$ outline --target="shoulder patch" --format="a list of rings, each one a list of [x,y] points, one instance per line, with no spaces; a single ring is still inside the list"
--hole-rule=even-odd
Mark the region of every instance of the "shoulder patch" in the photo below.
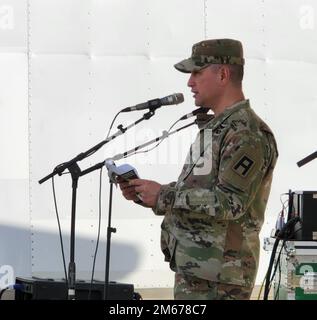
[[[254,162],[249,156],[245,155],[243,155],[233,166],[232,168],[234,172],[235,172],[242,177],[247,177],[247,176],[254,164]]]

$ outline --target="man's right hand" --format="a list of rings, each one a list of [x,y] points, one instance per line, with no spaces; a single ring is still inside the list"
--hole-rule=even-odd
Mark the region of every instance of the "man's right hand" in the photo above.
[[[127,200],[138,201],[139,201],[139,199],[136,194],[135,186],[132,186],[128,184],[130,183],[124,180],[119,180],[118,178],[118,181],[117,181],[122,192],[122,194]]]

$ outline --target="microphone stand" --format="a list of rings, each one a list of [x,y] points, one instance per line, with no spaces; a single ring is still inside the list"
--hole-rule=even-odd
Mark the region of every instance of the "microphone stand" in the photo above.
[[[81,171],[80,167],[78,166],[77,162],[82,160],[88,157],[100,149],[104,145],[110,141],[123,134],[129,129],[144,120],[150,119],[155,113],[155,108],[149,108],[151,110],[146,113],[138,120],[125,128],[121,125],[117,126],[119,130],[115,134],[99,143],[85,152],[79,154],[71,160],[56,166],[52,173],[49,174],[40,180],[39,179],[39,184],[43,183],[57,174],[61,176],[64,170],[68,169],[71,174],[72,180],[72,193],[71,216],[71,223],[70,246],[70,259],[68,269],[68,300],[74,300],[75,298],[76,267],[75,260],[75,229],[76,207],[77,193],[78,183],[79,177],[89,173],[90,172],[100,168],[104,165],[94,166],[87,170]],[[112,229],[112,232],[115,232],[115,229]],[[110,189],[111,193],[112,193],[112,188]]]
[[[300,167],[315,159],[316,157],[317,159],[317,151],[315,151],[315,152],[309,155],[298,162],[297,163],[298,167]]]
[[[126,157],[130,154],[135,152],[147,146],[157,142],[166,138],[184,129],[197,123],[196,121],[191,123],[177,129],[169,133],[165,130],[162,135],[145,143],[127,151],[105,160],[95,165],[88,168],[82,172],[82,175],[86,174],[93,171],[101,168],[106,165],[107,160],[119,160]],[[110,175],[109,174],[110,182],[109,180],[110,185],[109,208],[108,220],[107,235],[106,261],[105,266],[105,280],[104,295],[104,299],[107,300],[109,292],[109,277],[110,251],[111,233],[115,233],[116,229],[111,227],[112,200],[113,192],[113,183],[116,183],[115,177]]]
[[[112,204],[113,188],[113,182],[109,180],[110,185],[109,204],[108,224],[107,231],[107,236],[106,255],[106,270],[109,270],[110,260],[110,253],[111,235],[112,233],[116,233],[116,228],[112,228],[111,225]],[[109,290],[109,272],[106,272],[105,275],[104,295],[104,300],[108,300]]]

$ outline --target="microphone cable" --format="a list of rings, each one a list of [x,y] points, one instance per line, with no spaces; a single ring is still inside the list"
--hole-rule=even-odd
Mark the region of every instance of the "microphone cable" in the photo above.
[[[94,255],[92,270],[90,285],[89,289],[88,300],[92,299],[91,298],[91,295],[94,277],[95,268],[96,260],[99,244],[100,239],[101,221],[101,211],[102,195],[101,190],[102,192],[102,174],[103,166],[100,170],[99,183],[99,207],[98,226],[98,230],[96,244]]]
[[[281,280],[281,263],[280,258],[282,250],[285,246],[287,240],[284,239],[278,256],[277,261],[275,265],[275,270],[274,268],[273,274],[271,278],[271,283],[275,277],[275,275],[277,271],[277,267],[279,267],[279,278],[275,294],[274,299],[274,300],[278,300],[280,286]],[[302,230],[302,228],[298,228],[298,229],[294,231],[286,237],[288,238],[286,239],[293,239],[295,235],[298,231]],[[296,219],[297,221],[294,222],[294,227],[297,222],[300,222],[300,220],[297,216]]]
[[[107,140],[109,138],[110,132],[116,119],[118,116],[122,111],[119,111],[115,116],[112,121],[108,131],[107,136],[105,140]],[[87,155],[87,157],[91,156],[93,154],[97,151],[99,150],[95,150],[93,151]]]
[[[301,222],[299,217],[294,217],[289,220],[276,236],[276,239],[273,246],[272,253],[270,259],[269,266],[268,270],[266,274],[265,281],[264,295],[263,300],[268,300],[268,296],[270,291],[273,279],[274,279],[278,264],[280,263],[280,258],[281,252],[284,246],[286,241],[291,239],[293,234],[294,234],[293,228],[294,228],[297,222]],[[280,240],[284,240],[276,262],[272,277],[271,276],[272,271],[275,257],[278,246]]]
[[[110,134],[110,132],[116,119],[118,116],[122,111],[121,109],[115,116],[112,121],[110,126],[105,140],[107,140]]]
[[[90,284],[89,288],[88,299],[89,301],[91,299],[91,295],[94,278],[95,269],[96,261],[99,245],[100,239],[101,221],[101,217],[102,209],[101,211],[102,193],[102,174],[103,166],[100,170],[99,183],[99,203],[98,208],[99,206],[98,224],[98,228],[96,244],[94,254],[91,276]],[[107,140],[110,134],[112,128],[116,119],[118,116],[122,111],[121,109],[115,116],[112,121],[109,128],[107,135],[105,140]]]
[[[52,178],[52,179],[53,198],[54,198],[55,211],[58,224],[59,234],[61,248],[62,254],[63,264],[65,276],[65,282],[68,287],[68,280],[66,266],[65,258],[64,247],[63,241],[61,228],[59,216],[57,205],[56,195],[55,188],[54,179],[54,175]]]

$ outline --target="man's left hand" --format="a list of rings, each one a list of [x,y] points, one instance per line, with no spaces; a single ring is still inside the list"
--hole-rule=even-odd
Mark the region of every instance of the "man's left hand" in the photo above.
[[[129,185],[135,187],[135,191],[137,192],[139,197],[145,205],[149,207],[154,208],[156,205],[161,187],[161,184],[158,183],[154,181],[141,179],[136,179],[129,181]]]

